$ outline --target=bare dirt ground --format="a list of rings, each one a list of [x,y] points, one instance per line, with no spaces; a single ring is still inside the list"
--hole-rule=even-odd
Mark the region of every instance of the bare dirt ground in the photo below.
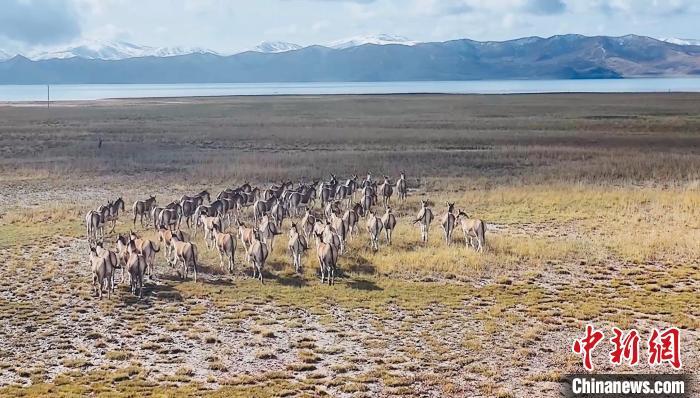
[[[698,118],[695,98],[671,97],[670,101],[685,104],[669,115],[666,105],[652,105],[646,96],[629,96],[626,111],[648,119],[630,124],[586,124],[595,116],[623,113],[621,109],[599,107],[611,97],[551,99],[541,97],[437,97],[446,112],[415,103],[411,96],[372,100],[389,110],[403,105],[421,114],[399,123],[392,115],[367,115],[361,101],[352,98],[199,100],[185,104],[155,101],[74,104],[48,121],[28,108],[0,108],[8,123],[1,131],[5,152],[0,189],[0,396],[91,396],[433,396],[494,397],[559,396],[562,375],[581,371],[581,360],[569,349],[590,322],[610,333],[610,327],[637,328],[645,339],[652,328],[681,327],[684,372],[694,374],[700,367],[698,331],[700,266],[695,245],[700,230],[696,207],[700,200],[689,165],[697,162],[692,131]],[[239,246],[233,276],[220,271],[216,254],[207,250],[199,237],[203,267],[197,282],[180,280],[158,252],[158,277],[149,281],[140,301],[122,284],[110,299],[93,298],[82,219],[86,210],[121,195],[127,200],[127,211],[117,226],[117,233],[132,230],[130,203],[153,192],[161,203],[209,187],[213,192],[242,182],[246,173],[254,183],[265,185],[282,175],[287,161],[301,165],[307,177],[325,177],[332,161],[323,151],[304,152],[306,157],[290,157],[287,149],[327,145],[330,140],[343,149],[338,170],[365,169],[353,159],[367,149],[390,154],[392,142],[403,142],[410,161],[389,155],[368,162],[390,174],[400,167],[408,169],[413,190],[408,202],[394,205],[399,220],[393,248],[383,243],[378,254],[368,249],[365,231],[357,237],[339,263],[343,274],[335,287],[321,286],[316,277],[316,263],[308,252],[302,276],[292,271],[284,237],[278,237],[266,271],[266,285],[252,280]],[[448,199],[489,221],[487,252],[481,256],[466,248],[458,230],[455,246],[445,247],[437,221],[433,223],[429,245],[420,246],[418,230],[409,224],[421,198],[431,198],[439,215]],[[470,154],[452,155],[447,168],[435,155],[436,147],[411,131],[428,131],[446,145],[489,147],[489,154],[468,161]],[[203,135],[175,133],[172,107],[198,115]],[[593,359],[600,372],[648,372],[650,366],[612,368],[607,359],[608,344],[601,345]],[[73,147],[99,130],[107,148],[119,148],[116,157]],[[642,148],[654,141],[674,164],[655,169],[657,159]],[[129,154],[141,140],[135,130],[146,132],[159,145]],[[343,126],[365,126],[356,138],[342,140],[339,126]],[[584,181],[572,167],[586,163],[596,181]],[[437,126],[448,122],[458,126],[482,118],[480,129]],[[389,120],[407,128],[388,137],[376,132],[392,129]],[[618,163],[620,157],[639,166],[638,177]],[[217,162],[229,155],[239,160],[222,171]],[[457,109],[478,109],[464,121],[453,114]],[[499,107],[510,109],[517,120],[500,120]],[[236,136],[235,144],[222,144],[215,136],[228,134]],[[681,127],[667,134],[657,117]],[[423,159],[431,171],[421,175],[416,159]],[[274,143],[268,134],[289,130]],[[547,133],[564,115],[571,120]],[[568,135],[579,148],[562,147]],[[110,234],[105,241],[112,247],[116,235]],[[285,113],[297,115],[284,125]],[[614,138],[600,133],[618,129]],[[242,150],[241,136],[249,136]]]

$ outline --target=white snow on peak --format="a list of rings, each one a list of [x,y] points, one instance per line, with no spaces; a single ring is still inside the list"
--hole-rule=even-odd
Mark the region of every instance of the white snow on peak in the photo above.
[[[264,41],[259,44],[250,50],[251,51],[265,53],[278,53],[297,50],[303,48],[303,47],[297,44],[281,41]]]
[[[699,46],[700,44],[700,39],[675,38],[660,38],[661,41],[673,44],[680,45],[690,45]]]
[[[9,53],[0,49],[0,61],[8,60],[9,59],[13,57],[14,56]]]
[[[411,46],[419,43],[402,36],[386,34],[379,34],[381,35],[359,36],[340,40],[329,43],[327,46],[335,49],[344,49],[359,46],[366,44],[384,45],[395,44]]]
[[[216,54],[214,51],[202,48],[170,47],[153,47],[135,44],[123,41],[86,41],[63,48],[57,48],[46,51],[38,51],[27,54],[27,57],[34,60],[57,59],[61,59],[77,57],[87,59],[118,60],[130,58],[151,56],[160,57],[165,57],[192,54],[196,53],[205,54]]]

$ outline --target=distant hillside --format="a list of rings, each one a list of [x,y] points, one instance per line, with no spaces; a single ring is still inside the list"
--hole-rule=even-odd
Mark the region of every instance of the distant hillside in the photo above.
[[[634,35],[620,37],[563,35],[546,38],[533,37],[501,42],[479,42],[466,39],[435,43],[388,44],[384,45],[370,44],[338,49],[316,46],[275,53],[248,52],[227,56],[205,53],[166,57],[153,56],[115,60],[72,58],[33,61],[19,55],[0,63],[0,84],[117,83],[203,83],[228,82],[397,81],[504,79],[558,79],[617,78],[637,76],[677,76],[700,75],[700,46],[682,45]]]

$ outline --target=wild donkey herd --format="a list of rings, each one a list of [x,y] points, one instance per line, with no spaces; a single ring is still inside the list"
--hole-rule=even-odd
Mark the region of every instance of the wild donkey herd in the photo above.
[[[198,247],[192,241],[200,230],[204,235],[204,241],[208,249],[218,251],[222,270],[233,271],[237,240],[242,244],[247,262],[252,265],[252,275],[263,283],[263,269],[276,236],[281,235],[283,220],[289,216],[292,220],[288,233],[288,247],[296,273],[301,271],[303,253],[309,249],[308,240],[314,238],[322,283],[334,284],[339,256],[346,252],[346,242],[358,234],[358,222],[364,217],[370,247],[375,251],[379,250],[379,240],[383,230],[390,246],[397,220],[389,203],[395,191],[400,201],[406,200],[408,188],[404,171],[394,185],[386,175],[381,183],[372,179],[371,172],[361,182],[356,174],[341,184],[333,173],[328,181],[316,180],[309,184],[300,181],[296,188],[290,180],[263,190],[246,183],[236,188],[222,190],[213,202],[207,190],[192,196],[185,196],[162,207],[157,205],[155,196],[133,203],[133,225],[151,222],[158,237],[159,244],[132,232],[128,235],[117,234],[114,250],[104,249],[105,225],[113,232],[120,214],[125,209],[122,197],[86,214],[86,224],[93,278],[93,287],[100,298],[104,288],[109,295],[114,288],[115,270],[121,269],[121,282],[125,282],[125,274],[129,275],[131,291],[141,297],[145,273],[154,278],[156,253],[163,249],[164,257],[171,267],[182,267],[178,274],[186,280],[189,267],[193,269],[195,283],[197,278]],[[482,220],[471,218],[462,211],[455,212],[454,203],[446,203],[447,208],[441,219],[445,242],[450,245],[455,227],[459,224],[464,232],[466,245],[480,252],[484,250],[486,225]],[[427,200],[421,200],[421,207],[412,224],[419,224],[422,242],[427,242],[429,229],[434,216]],[[246,209],[252,209],[252,223],[248,225],[242,221]],[[374,209],[381,199],[385,214],[379,216]],[[180,230],[184,220],[190,234]],[[318,200],[321,214],[313,212]],[[235,235],[226,231],[232,227],[237,231]],[[354,200],[359,193],[359,202]]]

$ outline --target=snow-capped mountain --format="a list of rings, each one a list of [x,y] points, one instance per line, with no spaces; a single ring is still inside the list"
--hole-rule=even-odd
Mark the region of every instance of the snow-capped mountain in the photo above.
[[[198,47],[191,48],[185,47],[155,47],[136,44],[124,41],[106,41],[86,40],[63,47],[32,50],[19,54],[35,61],[57,59],[77,58],[86,59],[117,60],[144,57],[168,57],[192,54],[207,54],[222,55],[212,50]],[[386,34],[359,36],[336,41],[325,46],[335,49],[344,49],[369,44],[381,45],[396,44],[411,46],[419,43],[400,36]],[[265,41],[249,50],[262,53],[280,53],[302,49],[305,46],[283,41]],[[12,58],[14,54],[0,49],[0,62]]]
[[[199,47],[184,47],[178,46],[176,47],[160,47],[152,48],[151,52],[146,51],[148,55],[142,55],[144,56],[167,57],[184,55],[193,54],[207,54],[220,55],[215,51],[210,49]]]
[[[660,38],[661,41],[673,44],[682,45],[689,45],[700,46],[700,39],[675,38]]]
[[[303,47],[297,44],[287,42],[279,41],[264,41],[259,44],[250,50],[251,51],[265,53],[278,53],[296,50],[303,48]]]
[[[201,48],[169,47],[154,47],[139,45],[122,41],[107,41],[103,42],[93,41],[82,42],[66,48],[60,48],[26,54],[27,57],[34,60],[57,59],[71,58],[75,57],[87,59],[117,60],[130,58],[152,56],[165,57],[192,54],[195,53],[205,53],[216,54],[214,51]]]
[[[3,61],[9,59],[13,57],[13,55],[0,49],[0,61]]]
[[[327,46],[335,49],[344,49],[359,46],[366,44],[384,45],[393,44],[412,46],[419,43],[402,36],[386,34],[379,34],[381,35],[359,36],[340,40],[329,43]]]
[[[649,76],[696,76],[700,60],[700,46],[680,46],[647,37],[633,35],[620,37],[571,35],[481,43],[473,40],[463,39],[414,46],[400,45],[389,46],[363,45],[349,49],[316,48],[310,47],[288,52],[261,56],[248,52],[225,56],[200,56],[132,58],[116,62],[98,61],[93,59],[73,58],[70,63],[55,59],[32,61],[16,57],[0,63],[0,84],[41,84],[47,82],[54,84],[140,83],[146,84],[167,83],[219,83],[366,81],[480,80],[513,79],[595,79]],[[354,40],[352,44],[398,42],[381,38],[383,40]],[[396,64],[397,60],[406,67],[398,68],[386,67]],[[139,55],[144,55],[138,48],[133,50]],[[108,56],[100,53],[92,56]]]

